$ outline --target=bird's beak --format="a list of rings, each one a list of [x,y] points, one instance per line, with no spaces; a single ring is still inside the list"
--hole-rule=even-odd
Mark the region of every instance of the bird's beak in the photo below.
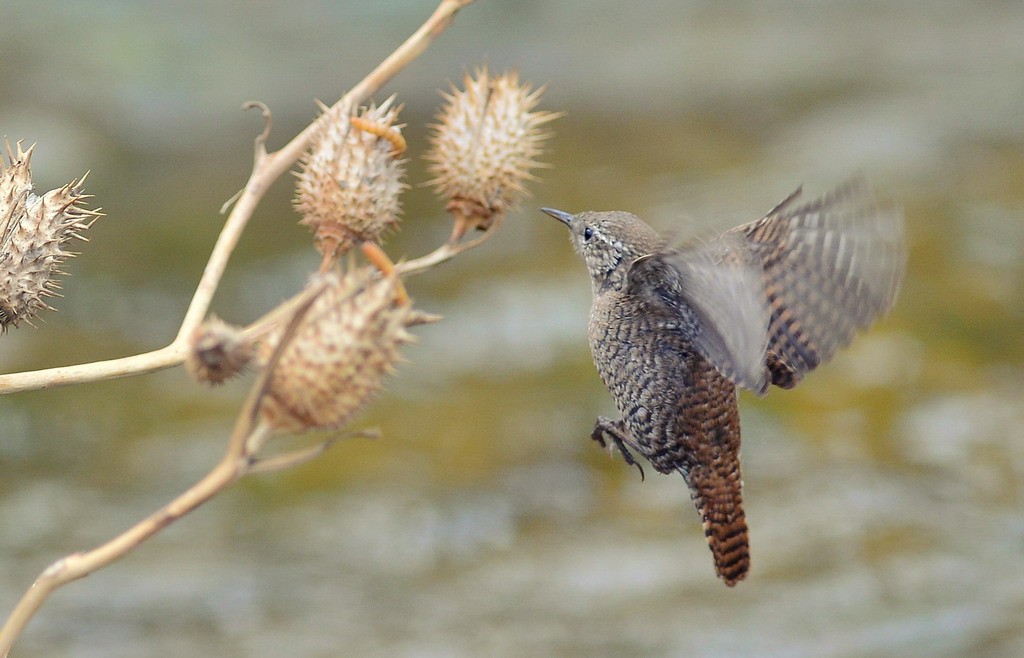
[[[568,226],[571,228],[574,215],[560,210],[549,208],[541,208],[540,210]]]

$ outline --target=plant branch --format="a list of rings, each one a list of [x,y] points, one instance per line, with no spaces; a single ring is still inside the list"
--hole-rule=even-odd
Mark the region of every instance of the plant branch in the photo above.
[[[23,596],[0,630],[0,656],[6,657],[17,638],[52,592],[66,584],[113,563],[259,465],[261,470],[297,464],[326,450],[333,440],[309,450],[260,462],[255,454],[274,430],[267,422],[258,420],[261,402],[268,391],[273,371],[285,346],[292,340],[301,318],[324,288],[323,282],[305,291],[240,413],[223,458],[206,476],[167,505],[112,540],[92,550],[68,555],[47,567]],[[229,260],[252,214],[271,184],[295,163],[317,132],[324,118],[317,119],[279,151],[267,154],[264,146],[271,126],[269,110],[262,106],[265,128],[255,141],[254,163],[249,179],[232,206],[174,340],[162,349],[119,359],[0,376],[0,393],[46,388],[150,372],[182,363],[186,353],[189,339],[206,315]],[[333,106],[346,113],[365,100],[429,46],[451,23],[454,14],[474,0],[443,0],[428,20],[404,43]]]
[[[89,381],[98,381],[157,371],[182,363],[186,353],[186,344],[173,343],[163,348],[140,354],[109,360],[16,373],[0,375],[0,394],[5,394],[64,386]]]
[[[401,275],[419,273],[449,260],[462,253],[478,246],[487,240],[495,233],[502,223],[504,214],[496,214],[492,223],[479,237],[460,244],[449,242],[442,245],[430,253],[412,260],[396,264],[395,269]]]
[[[241,477],[252,471],[254,464],[260,463],[256,454],[274,430],[269,424],[259,420],[260,404],[268,392],[273,373],[285,348],[293,338],[302,319],[326,286],[322,280],[308,288],[296,298],[292,313],[268,362],[252,387],[245,403],[240,411],[223,458],[206,476],[167,505],[112,540],[90,551],[68,555],[47,567],[28,590],[0,630],[0,657],[6,658],[12,646],[31,619],[53,591],[119,560],[161,530],[198,507]]]
[[[71,554],[58,560],[45,569],[18,604],[0,631],[0,656],[6,657],[12,645],[27,624],[53,591],[64,585],[87,575],[118,560],[147,539],[214,496],[243,474],[246,461],[232,457],[229,452],[218,465],[196,484],[170,503],[116,538],[90,551]]]
[[[355,438],[367,438],[374,439],[379,438],[379,432],[372,430],[343,433],[335,435],[306,447],[290,452],[265,458],[261,458],[253,462],[250,471],[252,473],[260,473],[287,469],[308,462],[322,455],[336,443],[344,439]]]
[[[206,314],[229,257],[255,207],[271,184],[294,164],[305,150],[323,123],[330,118],[331,112],[325,112],[281,149],[262,158],[257,158],[250,178],[227,220],[174,342],[185,339],[199,324]],[[367,99],[420,54],[450,25],[455,14],[474,0],[443,0],[429,19],[385,60],[332,106],[331,110],[347,113],[354,107]]]
[[[321,126],[324,115],[314,121],[277,152],[267,153],[264,145],[271,126],[269,111],[260,104],[246,104],[261,108],[264,118],[264,129],[256,139],[254,163],[250,176],[234,203],[217,240],[174,340],[166,347],[145,353],[111,360],[18,373],[0,375],[0,394],[69,385],[146,373],[178,365],[184,360],[189,338],[206,316],[230,257],[255,209],[273,182],[294,165]],[[451,24],[456,13],[475,0],[442,0],[426,22],[378,66],[332,106],[344,112],[363,102],[418,56]]]

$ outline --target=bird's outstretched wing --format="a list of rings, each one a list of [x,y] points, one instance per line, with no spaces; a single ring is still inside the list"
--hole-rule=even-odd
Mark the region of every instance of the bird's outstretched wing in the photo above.
[[[857,331],[867,327],[892,307],[902,280],[906,261],[902,210],[879,207],[863,180],[854,180],[821,198],[802,205],[795,204],[798,191],[760,220],[734,228],[727,233],[747,241],[747,252],[754,255],[763,273],[763,289],[771,314],[768,329],[767,363],[772,383],[787,388],[795,386],[803,376],[850,342]]]
[[[769,384],[791,389],[806,374],[851,341],[856,331],[867,327],[893,305],[906,266],[902,212],[897,208],[879,208],[864,181],[856,180],[815,201],[798,205],[799,189],[761,219],[733,229],[710,240],[668,248],[637,259],[627,272],[626,289],[680,320],[697,350],[721,373],[740,386],[764,394]]]
[[[765,364],[770,312],[764,292],[762,269],[749,251],[745,236],[724,233],[711,240],[663,250],[637,259],[627,272],[627,292],[641,296],[653,307],[663,309],[678,322],[680,330],[685,331],[697,350],[722,374],[740,386],[763,394],[769,384]]]

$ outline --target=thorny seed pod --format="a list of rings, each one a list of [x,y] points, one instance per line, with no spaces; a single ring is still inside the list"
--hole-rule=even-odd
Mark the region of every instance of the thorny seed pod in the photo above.
[[[524,181],[536,180],[529,170],[545,165],[534,159],[543,152],[542,144],[549,134],[538,127],[561,115],[548,112],[530,112],[539,102],[543,89],[531,90],[530,85],[519,85],[518,73],[512,72],[492,77],[484,66],[474,77],[467,73],[464,79],[464,91],[452,86],[451,93],[443,95],[447,104],[438,112],[438,122],[433,128],[432,147],[426,158],[432,162],[430,169],[435,178],[431,181],[440,195],[448,199],[447,207],[457,220],[452,236],[455,241],[471,228],[486,229],[493,223],[493,216],[508,212],[525,192]]]
[[[72,238],[85,239],[81,234],[102,214],[97,210],[86,210],[80,205],[91,196],[83,193],[81,185],[85,177],[39,196],[32,192],[30,162],[34,146],[25,151],[18,142],[16,154],[5,141],[8,163],[0,153],[0,272],[0,332],[23,321],[31,325],[31,321],[41,310],[53,310],[43,299],[49,296],[59,296],[56,291],[60,286],[55,277],[64,273],[59,268],[62,262],[76,254],[64,249]]]
[[[241,328],[224,322],[212,316],[199,327],[193,335],[185,361],[186,369],[193,378],[200,382],[213,385],[222,383],[229,378],[244,371],[254,356],[254,350],[252,342],[246,339]]]
[[[413,310],[396,276],[383,276],[373,267],[360,267],[342,275],[334,271],[319,276],[328,278],[326,288],[313,303],[301,320],[289,344],[284,347],[271,379],[262,408],[263,415],[276,430],[291,433],[314,429],[337,429],[346,425],[354,416],[381,388],[384,375],[392,372],[399,357],[399,346],[415,339],[405,327],[425,321],[423,314]],[[268,336],[261,346],[261,359],[266,363],[276,346],[281,329]]]
[[[303,157],[296,187],[295,209],[304,216],[300,222],[313,230],[316,247],[328,262],[362,242],[378,242],[386,229],[397,224],[400,209],[399,194],[407,186],[400,181],[404,171],[404,161],[398,158],[405,145],[398,125],[394,125],[400,108],[395,106],[393,96],[378,107],[363,108],[357,116],[324,108],[330,116]]]

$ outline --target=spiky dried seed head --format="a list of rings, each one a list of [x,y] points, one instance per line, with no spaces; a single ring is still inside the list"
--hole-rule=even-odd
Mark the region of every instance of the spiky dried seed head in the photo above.
[[[318,275],[327,278],[327,286],[305,313],[288,345],[284,347],[270,381],[262,407],[263,416],[277,431],[293,433],[314,429],[337,429],[346,425],[355,415],[381,388],[384,375],[393,371],[402,344],[415,339],[405,328],[423,319],[404,295],[399,294],[399,281],[395,276],[383,277],[372,267],[360,267],[342,275],[334,272]],[[261,360],[266,363],[280,339],[280,330],[270,334],[261,346]]]
[[[519,83],[518,73],[512,71],[492,77],[485,66],[477,70],[475,76],[465,73],[462,91],[452,84],[451,93],[443,94],[446,103],[438,113],[438,123],[433,126],[432,147],[426,157],[431,162],[430,171],[436,177],[431,181],[439,194],[448,200],[448,208],[464,226],[455,228],[459,236],[470,228],[485,229],[490,226],[495,215],[508,212],[526,192],[525,182],[537,178],[530,173],[533,168],[546,166],[535,159],[543,152],[543,142],[551,135],[539,127],[560,115],[553,113],[531,111],[539,102],[543,89],[532,90],[529,85]]]
[[[399,194],[407,187],[401,180],[404,173],[404,160],[400,159],[399,145],[404,146],[399,125],[395,124],[400,109],[391,97],[378,107],[362,108],[355,117],[338,109],[324,109],[329,115],[300,164],[294,206],[303,216],[300,223],[313,229],[316,248],[328,259],[332,259],[363,242],[379,242],[385,230],[397,224],[400,211]]]
[[[0,332],[23,321],[28,323],[43,310],[52,309],[43,298],[58,295],[59,283],[56,277],[64,273],[59,268],[62,262],[77,254],[64,250],[71,238],[86,240],[81,234],[102,214],[97,210],[86,210],[81,205],[91,196],[84,194],[81,185],[85,177],[38,196],[32,192],[30,162],[34,146],[25,151],[18,141],[16,153],[6,141],[7,163],[0,153],[0,276]]]
[[[193,378],[202,383],[216,385],[244,371],[253,358],[255,351],[252,341],[247,340],[241,328],[224,322],[215,317],[211,317],[196,330],[191,339],[185,362],[186,369]]]

